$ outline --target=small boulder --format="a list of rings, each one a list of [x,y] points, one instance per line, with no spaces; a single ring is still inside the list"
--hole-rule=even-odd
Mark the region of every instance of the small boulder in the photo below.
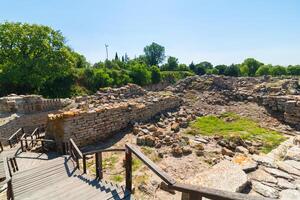
[[[221,153],[222,151],[222,155],[224,155],[232,157],[234,156],[234,152],[233,152],[225,147],[223,147]]]
[[[171,130],[175,132],[179,132],[180,128],[179,123],[173,123],[171,126]]]
[[[176,146],[172,148],[171,152],[174,157],[181,157],[183,154],[182,148],[180,146]]]
[[[192,153],[192,150],[189,146],[186,146],[182,147],[183,156],[184,155],[188,155]]]
[[[278,180],[278,184],[279,188],[284,189],[295,189],[297,188],[296,185],[295,185],[291,183],[285,179],[281,178],[276,179]]]
[[[271,198],[278,198],[279,196],[279,194],[277,190],[269,186],[263,184],[257,181],[252,181],[252,187],[254,190],[255,191],[260,194],[266,197]]]
[[[294,180],[294,178],[292,176],[285,172],[274,168],[269,168],[265,167],[264,169],[267,173],[271,174],[276,177],[283,178],[290,180]]]
[[[280,199],[285,200],[300,200],[300,191],[298,190],[286,189],[288,190],[282,190],[280,193]]]
[[[248,149],[244,148],[246,147],[241,146],[237,146],[235,150],[235,151],[239,153],[248,154],[249,153]]]
[[[264,165],[262,166],[277,168],[277,166],[273,158],[265,156],[254,155],[252,156],[253,160],[254,160],[259,164]]]
[[[286,157],[285,155],[285,160],[291,160],[300,161],[300,147],[296,146],[293,147],[287,150]]]

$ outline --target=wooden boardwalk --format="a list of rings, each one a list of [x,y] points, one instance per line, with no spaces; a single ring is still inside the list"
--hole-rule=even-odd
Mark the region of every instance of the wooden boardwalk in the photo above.
[[[34,168],[18,172],[13,175],[12,182],[14,196],[15,200],[39,200],[43,199],[52,200],[80,200],[97,199],[102,200],[133,199],[130,193],[123,187],[107,182],[104,180],[99,181],[84,174],[77,169],[76,169],[72,159],[68,156],[62,156],[49,161]]]

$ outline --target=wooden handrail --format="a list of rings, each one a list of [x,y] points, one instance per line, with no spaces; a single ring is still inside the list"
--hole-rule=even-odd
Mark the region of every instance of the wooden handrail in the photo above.
[[[19,140],[24,141],[36,141],[47,142],[56,143],[55,140],[49,139],[42,139],[44,138],[38,139],[34,139],[28,138],[30,139],[26,138],[22,138]]]
[[[13,145],[12,140],[16,139],[16,143],[18,143],[18,141],[19,143],[18,138],[19,140],[18,135],[21,130],[21,133],[24,133],[24,129],[23,128],[19,128],[14,134],[9,137],[8,142],[11,148],[13,147]]]
[[[9,165],[8,161],[9,162],[7,157],[4,157],[3,160],[4,163],[5,177],[4,183],[8,184],[7,185],[7,199],[12,200],[10,199],[14,199],[14,197],[12,185],[12,177],[11,179],[12,174],[11,170],[9,166]]]
[[[10,136],[8,140],[12,140],[18,133],[19,131],[23,130],[23,128],[19,128],[14,134]]]
[[[126,149],[126,153],[129,151],[133,153],[136,156],[150,169],[165,182],[169,185],[172,185],[176,183],[176,181],[161,169],[152,161],[147,157],[138,149],[134,146],[130,144],[127,144],[125,145]]]
[[[73,147],[75,149],[76,153],[79,157],[81,160],[83,158],[83,154],[82,153],[72,138],[70,138],[70,143],[72,147],[71,148],[73,151]]]
[[[72,138],[70,138],[69,143],[70,143],[69,148],[69,152],[71,156],[76,163],[78,169],[80,169],[79,160],[79,159],[83,159],[84,157],[82,153]]]
[[[33,132],[32,132],[30,136],[34,136],[35,135],[39,136],[39,128],[35,128]]]
[[[153,172],[158,176],[165,182],[166,182],[169,188],[183,193],[188,195],[186,199],[191,200],[199,200],[203,197],[220,200],[269,200],[269,198],[259,197],[249,195],[240,193],[226,191],[215,189],[198,186],[178,183],[166,173],[162,170],[153,162],[147,157],[137,148],[133,145],[129,144],[126,144],[126,187],[130,192],[132,189],[132,161],[131,152],[137,157]]]
[[[125,151],[125,148],[114,148],[112,149],[98,149],[90,151],[84,152],[83,151],[83,155],[89,155],[102,152],[112,152]]]
[[[270,198],[260,197],[244,194],[235,192],[231,192],[222,190],[204,187],[194,185],[177,183],[176,184],[167,186],[170,188],[183,193],[191,194],[195,195],[196,193],[199,197],[203,197],[211,199],[224,200],[271,200]],[[190,198],[188,199],[192,199],[194,198]]]
[[[200,200],[204,197],[212,199],[221,200],[271,200],[268,198],[262,197],[258,197],[240,193],[226,191],[204,187],[187,184],[178,183],[171,177],[165,172],[161,169],[152,161],[141,152],[138,148],[131,144],[125,144],[125,149],[121,148],[111,149],[98,149],[82,153],[83,163],[83,172],[86,173],[86,156],[89,155],[95,154],[96,162],[96,178],[103,179],[102,158],[102,153],[105,152],[119,151],[121,152],[125,150],[125,154],[126,182],[126,189],[132,192],[132,153],[139,159],[153,172],[158,176],[167,184],[168,188],[181,192],[186,195],[186,200]],[[81,151],[78,148],[74,141],[71,138],[70,141],[71,145],[80,156]],[[78,159],[77,161],[79,166]]]

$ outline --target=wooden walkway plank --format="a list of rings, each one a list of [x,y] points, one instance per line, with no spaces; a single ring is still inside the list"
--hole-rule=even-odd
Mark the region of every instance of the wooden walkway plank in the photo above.
[[[14,174],[12,181],[14,194],[16,200],[21,200],[28,199],[33,200],[37,199],[58,200],[82,200],[97,199],[101,200],[116,199],[122,199],[127,197],[130,193],[122,187],[103,180],[99,181],[87,175],[76,169],[74,163],[67,156],[57,158],[30,170],[21,171]]]

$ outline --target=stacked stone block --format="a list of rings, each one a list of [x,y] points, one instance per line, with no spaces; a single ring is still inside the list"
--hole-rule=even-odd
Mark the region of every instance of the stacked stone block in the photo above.
[[[55,139],[59,146],[63,142],[67,142],[70,138],[74,139],[77,145],[82,146],[105,140],[117,132],[128,127],[129,124],[138,121],[144,121],[148,120],[157,114],[164,111],[178,107],[181,103],[181,99],[173,95],[155,94],[135,99],[131,99],[125,102],[105,104],[90,110],[75,110],[53,115],[50,114],[48,118],[47,131],[47,137]]]
[[[67,99],[45,99],[38,95],[11,95],[4,97],[0,98],[0,112],[5,113],[32,113],[41,112],[59,109],[62,108],[67,105],[70,101]]]

